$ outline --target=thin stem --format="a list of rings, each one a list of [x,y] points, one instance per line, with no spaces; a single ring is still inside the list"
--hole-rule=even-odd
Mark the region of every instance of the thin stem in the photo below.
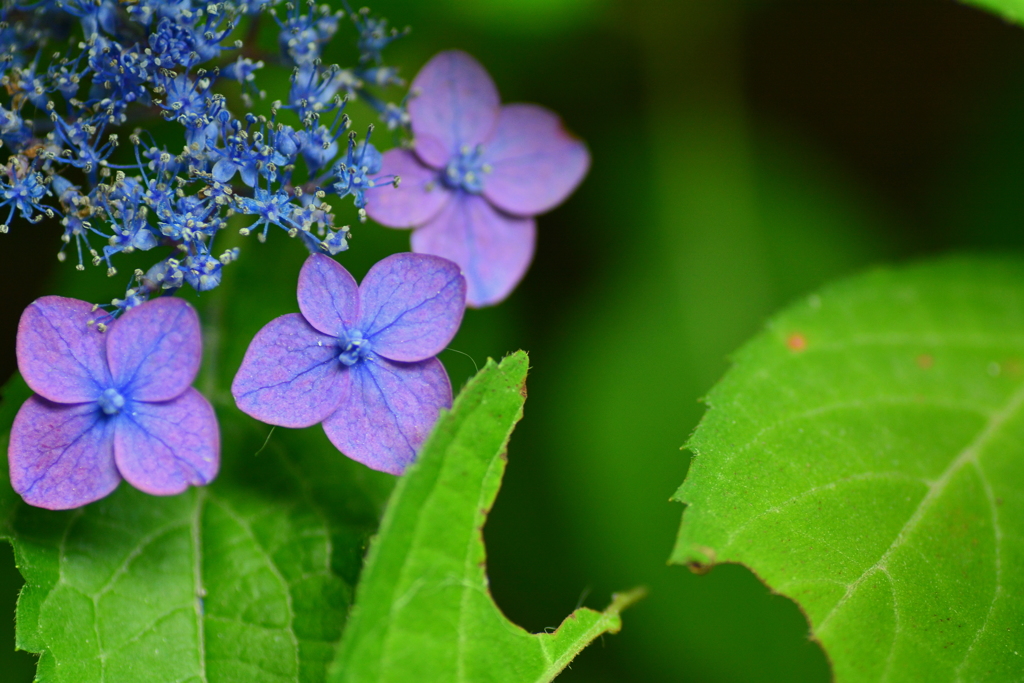
[[[234,282],[233,269],[225,268],[221,284],[204,295],[203,320],[202,330],[204,354],[198,383],[205,396],[215,404],[226,405],[230,404],[230,397],[226,387],[222,392],[218,382],[223,359],[225,315],[227,303]],[[236,221],[228,221],[228,226],[222,229],[219,245],[229,250],[240,245],[243,240],[237,229]]]

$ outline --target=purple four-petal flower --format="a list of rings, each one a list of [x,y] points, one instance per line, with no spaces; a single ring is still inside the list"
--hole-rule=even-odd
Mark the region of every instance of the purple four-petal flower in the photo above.
[[[423,67],[411,85],[414,96],[407,107],[415,139],[413,150],[393,149],[385,153],[381,174],[401,177],[400,187],[376,192],[366,208],[369,216],[385,226],[416,229],[412,236],[413,251],[439,255],[458,263],[468,280],[468,305],[481,308],[505,299],[526,272],[533,255],[535,240],[535,215],[550,210],[562,202],[582,180],[589,167],[589,154],[584,144],[565,131],[557,114],[532,104],[500,105],[499,95],[490,76],[476,60],[462,51],[440,52]]]
[[[94,309],[88,302],[48,295],[30,304],[21,317],[17,335],[17,356],[20,373],[36,394],[23,404],[12,426],[9,448],[11,486],[31,505],[52,509],[72,509],[106,496],[117,487],[122,477],[141,491],[156,495],[170,495],[213,480],[219,466],[219,429],[211,404],[191,386],[202,358],[199,319],[190,305],[178,298],[159,298],[131,308],[104,333],[88,325]]]
[[[400,475],[413,460],[442,409],[451,406],[451,385],[442,363],[434,356],[446,347],[459,328],[465,307],[466,282],[455,263],[435,256],[405,253],[389,256],[371,268],[360,286],[343,266],[325,255],[311,254],[301,270],[298,283],[299,313],[288,314],[272,320],[253,338],[231,388],[239,409],[259,420],[284,427],[306,427],[322,422],[327,436],[345,455],[374,469]]]

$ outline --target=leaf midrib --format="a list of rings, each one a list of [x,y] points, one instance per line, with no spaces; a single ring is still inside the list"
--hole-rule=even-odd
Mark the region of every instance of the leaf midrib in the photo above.
[[[422,579],[415,579],[404,594],[400,599],[397,593],[406,578],[409,567],[408,557],[413,554],[412,549],[420,544],[423,535],[422,528],[427,518],[427,514],[419,514],[415,521],[408,552],[399,571],[400,580],[396,582],[392,592],[390,613],[392,619],[398,610],[405,607],[422,585]],[[422,510],[429,509],[438,492],[448,459],[448,452],[459,440],[465,426],[465,421],[460,421],[446,437],[447,442],[444,446],[445,458],[438,470],[429,490],[421,505]],[[390,622],[384,627],[383,642],[378,660],[379,672],[388,670],[387,662],[390,658],[393,632]],[[456,670],[462,681],[461,643],[460,650],[457,654]],[[378,534],[382,536],[386,531],[383,523]],[[420,452],[421,459],[429,444],[429,441]],[[459,630],[461,642],[461,626],[462,617],[460,608],[460,621]],[[396,488],[393,495],[396,499],[400,490]],[[476,408],[483,402],[478,399]],[[392,518],[388,524],[393,523]]]
[[[123,576],[128,566],[135,560],[157,539],[187,523],[192,549],[193,611],[196,625],[198,660],[198,671],[188,677],[197,676],[202,683],[209,683],[206,656],[205,617],[202,602],[206,593],[202,568],[203,555],[202,550],[201,525],[206,502],[213,497],[207,489],[196,489],[193,508],[186,522],[177,521],[161,526],[139,541],[96,593],[84,594],[92,601],[94,608],[93,624],[97,643],[100,678],[100,683],[106,683],[106,661],[108,652],[104,648],[99,627],[99,600],[109,591],[116,580]],[[262,554],[268,566],[282,586],[288,605],[288,623],[285,629],[291,638],[298,672],[298,640],[293,628],[294,611],[290,586],[268,552],[256,538],[249,524],[225,501],[218,498],[218,502],[228,516],[240,526],[258,551]],[[68,522],[58,548],[58,580],[54,586],[69,585],[62,575],[66,566],[65,552],[67,536],[83,514],[81,508]]]
[[[201,528],[202,512],[206,498],[206,490],[201,488],[195,493],[196,499],[190,522],[190,538],[193,548],[193,572],[194,594],[193,603],[195,612],[197,628],[197,643],[199,659],[199,675],[202,683],[208,683],[206,659],[204,611],[202,601],[206,593],[202,572],[202,547]]]

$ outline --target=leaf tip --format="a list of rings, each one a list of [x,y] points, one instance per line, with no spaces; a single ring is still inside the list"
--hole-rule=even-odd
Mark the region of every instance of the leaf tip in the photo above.
[[[613,593],[611,601],[608,606],[601,614],[604,632],[612,634],[618,633],[622,629],[621,613],[641,600],[647,597],[649,590],[646,586],[638,586],[625,591]],[[580,612],[590,611],[587,607],[575,611],[566,619],[575,619]]]
[[[626,591],[613,593],[611,602],[604,612],[609,613],[619,614],[626,609],[632,606],[649,595],[649,589],[645,586],[638,586]]]
[[[499,365],[500,369],[508,373],[511,378],[517,382],[520,395],[524,402],[527,398],[526,378],[529,371],[529,354],[524,350],[520,349],[505,356],[501,361]]]

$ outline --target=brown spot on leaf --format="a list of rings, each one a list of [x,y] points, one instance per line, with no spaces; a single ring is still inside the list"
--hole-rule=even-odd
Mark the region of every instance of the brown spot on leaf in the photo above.
[[[916,362],[919,367],[926,370],[931,368],[934,364],[934,359],[932,355],[928,354],[921,354],[916,358]]]
[[[794,352],[803,352],[807,347],[807,341],[805,336],[799,332],[794,332],[786,339],[786,344],[789,349]]]
[[[716,564],[716,553],[714,549],[706,546],[695,546],[694,550],[703,555],[705,559],[701,560],[694,559],[687,562],[686,565],[694,574],[705,574],[711,570]]]

